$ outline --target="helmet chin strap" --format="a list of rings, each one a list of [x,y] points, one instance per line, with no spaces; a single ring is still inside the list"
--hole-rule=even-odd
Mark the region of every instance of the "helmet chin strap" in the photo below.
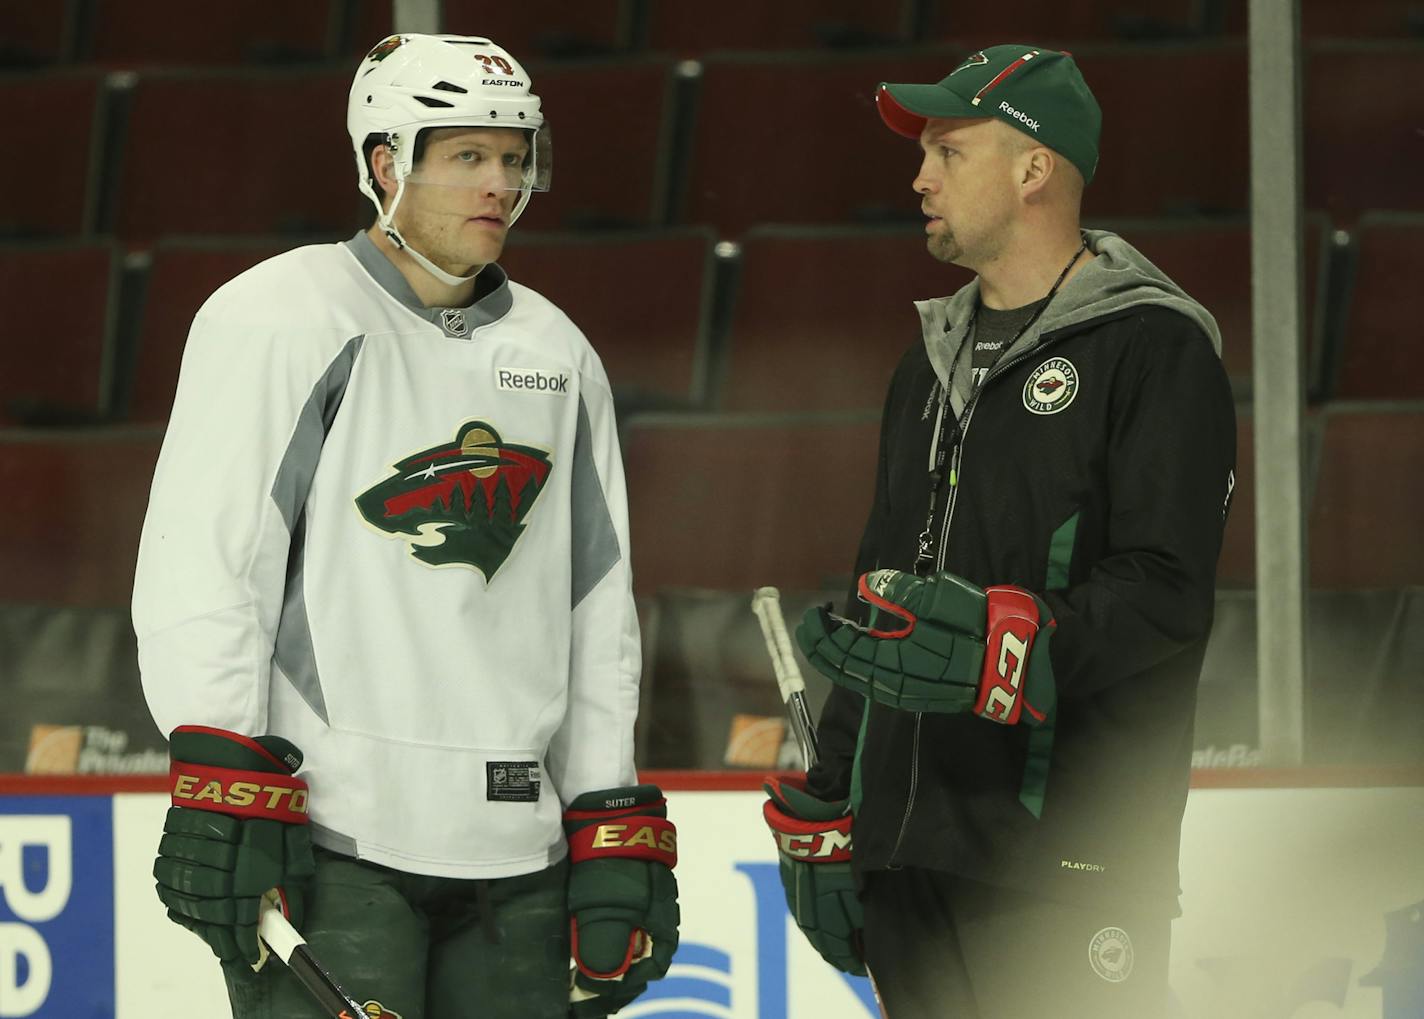
[[[462,277],[446,272],[421,253],[408,244],[396,226],[394,220],[395,212],[403,196],[406,181],[404,177],[399,177],[397,184],[397,189],[388,211],[381,211],[379,218],[381,228],[399,250],[406,252],[419,266],[436,279],[447,286],[457,286],[476,278],[478,271],[470,276]]]

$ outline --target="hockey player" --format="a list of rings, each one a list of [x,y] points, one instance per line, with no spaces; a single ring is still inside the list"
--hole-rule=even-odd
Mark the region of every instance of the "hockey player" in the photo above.
[[[1080,199],[1097,166],[1100,110],[1070,54],[1012,44],[975,53],[937,84],[882,84],[876,101],[885,124],[922,147],[915,181],[932,256],[974,270],[978,277],[955,295],[917,303],[923,336],[902,358],[885,403],[872,509],[856,561],[851,620],[813,609],[795,633],[810,662],[836,684],[819,723],[820,762],[803,785],[769,783],[768,821],[779,834],[793,914],[824,958],[845,971],[871,970],[892,1019],[1156,1019],[1166,1011],[1170,920],[1177,910],[1179,836],[1188,785],[1195,692],[1212,618],[1215,569],[1233,480],[1235,416],[1214,319],[1120,236],[1079,228]]]
[[[677,943],[676,836],[657,787],[636,784],[632,749],[641,662],[629,567],[626,501],[609,382],[586,338],[550,300],[510,280],[497,263],[509,228],[551,175],[548,127],[526,71],[502,47],[478,37],[394,35],[374,47],[356,71],[346,117],[361,189],[377,209],[374,226],[343,243],[302,247],[264,262],[220,288],[195,316],[145,521],[133,599],[143,685],[155,720],[171,737],[173,797],[154,872],[170,917],[203,937],[222,961],[234,1015],[273,1018],[320,1015],[281,965],[267,965],[256,930],[264,900],[284,910],[350,992],[384,1014],[411,1019],[557,1019],[613,1013],[665,972]]]

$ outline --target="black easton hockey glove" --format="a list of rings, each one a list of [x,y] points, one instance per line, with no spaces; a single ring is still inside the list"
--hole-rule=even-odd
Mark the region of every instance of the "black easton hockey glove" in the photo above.
[[[299,749],[278,736],[247,737],[225,730],[196,726],[180,726],[170,736],[172,799],[153,872],[159,894],[172,920],[200,935],[224,963],[243,961],[260,969],[268,954],[257,933],[261,902],[269,892],[294,926],[301,923],[304,885],[315,872],[308,826],[306,783],[292,775],[303,762]]]

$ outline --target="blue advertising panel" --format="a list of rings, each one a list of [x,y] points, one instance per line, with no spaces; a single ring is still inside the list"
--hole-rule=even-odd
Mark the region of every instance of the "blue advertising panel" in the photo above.
[[[109,796],[0,796],[0,1019],[113,1019],[115,986],[113,841],[112,800]]]

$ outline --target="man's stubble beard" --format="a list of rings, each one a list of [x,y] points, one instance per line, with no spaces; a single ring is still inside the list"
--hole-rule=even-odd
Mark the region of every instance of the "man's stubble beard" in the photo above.
[[[955,238],[953,232],[945,226],[939,234],[931,235],[927,240],[927,248],[932,257],[941,262],[947,264],[954,263],[964,252]]]

